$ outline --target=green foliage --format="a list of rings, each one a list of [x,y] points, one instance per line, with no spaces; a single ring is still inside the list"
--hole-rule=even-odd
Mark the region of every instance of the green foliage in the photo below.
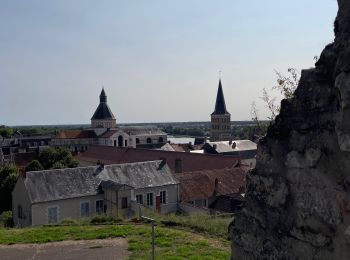
[[[49,147],[42,150],[39,155],[39,161],[45,169],[50,169],[73,168],[77,167],[80,163],[78,161],[74,159],[70,151],[66,149],[62,148],[56,149]]]
[[[3,138],[10,137],[11,137],[13,133],[13,130],[11,128],[3,126],[1,126],[0,129],[0,136],[5,137]]]
[[[224,217],[217,217],[206,214],[202,214],[198,213],[199,214],[183,215],[179,214],[159,215],[155,216],[163,225],[168,226],[180,226],[185,227],[198,232],[203,232],[208,233],[212,235],[218,236],[227,237],[227,232],[228,226],[232,220],[232,217],[228,216]]]
[[[13,224],[12,211],[5,211],[0,214],[0,226],[7,227],[13,227]]]
[[[12,165],[8,165],[0,167],[0,212],[6,211],[8,210],[12,210],[12,196],[11,194],[13,190],[17,180],[19,173],[18,169],[16,166]]]
[[[37,171],[44,170],[44,168],[41,163],[37,160],[34,160],[28,164],[25,169],[27,171]]]
[[[54,169],[61,169],[66,168],[65,163],[64,165],[64,161],[58,161],[54,163],[52,167]]]
[[[111,224],[116,223],[121,221],[119,218],[118,220],[110,216],[104,215],[94,216],[90,221],[90,224]]]
[[[200,128],[196,127],[174,127],[170,125],[169,126],[163,127],[163,131],[171,135],[184,136],[203,137],[205,136],[205,129]]]

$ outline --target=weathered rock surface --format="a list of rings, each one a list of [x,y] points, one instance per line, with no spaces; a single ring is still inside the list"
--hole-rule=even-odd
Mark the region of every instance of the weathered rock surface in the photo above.
[[[334,26],[335,41],[324,48],[315,68],[302,71],[300,82],[293,99],[282,101],[280,114],[269,128],[266,137],[259,142],[256,168],[248,175],[246,196],[247,200],[246,206],[230,226],[229,235],[232,240],[232,259],[350,259],[350,0],[338,0],[339,10]]]

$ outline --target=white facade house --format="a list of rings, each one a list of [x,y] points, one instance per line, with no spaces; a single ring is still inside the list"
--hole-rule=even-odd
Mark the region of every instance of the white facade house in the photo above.
[[[176,212],[178,204],[178,184],[167,164],[162,161],[145,162],[104,166],[100,165],[96,166],[49,170],[26,173],[26,177],[20,176],[12,193],[13,217],[15,226],[19,227],[61,223],[63,219],[77,219],[95,216],[101,214],[105,214],[115,217],[130,217],[138,214],[141,206],[160,213]]]

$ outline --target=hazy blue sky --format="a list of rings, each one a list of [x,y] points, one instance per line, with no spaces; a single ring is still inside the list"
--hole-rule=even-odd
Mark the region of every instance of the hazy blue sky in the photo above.
[[[319,55],[324,46],[333,40],[333,23],[337,10],[336,0],[299,0],[289,1],[267,0],[210,0],[179,0],[175,1],[155,0],[96,1],[78,0],[56,1],[0,0],[0,123],[9,125],[42,124],[88,123],[99,101],[98,97],[103,84],[108,96],[108,102],[118,122],[202,121],[207,120],[214,107],[218,81],[218,71],[222,69],[222,82],[227,106],[233,120],[249,120],[251,103],[256,100],[262,117],[267,114],[259,99],[263,87],[269,88],[275,84],[274,69],[284,72],[290,65],[299,69],[313,67],[313,56]]]

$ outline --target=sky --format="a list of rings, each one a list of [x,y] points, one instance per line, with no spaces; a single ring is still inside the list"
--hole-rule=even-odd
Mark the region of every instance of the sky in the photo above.
[[[208,121],[214,109],[220,71],[227,109],[231,114],[231,120],[251,120],[251,104],[255,100],[261,119],[267,118],[268,112],[260,99],[263,88],[270,89],[276,82],[275,70],[287,74],[287,68],[306,69],[314,66],[314,56],[319,56],[325,45],[333,41],[333,23],[337,10],[337,2],[333,0],[296,0],[292,1],[262,0],[176,0],[109,0],[94,1],[86,0],[0,0],[0,124],[11,125],[88,124],[99,102],[99,95],[103,85],[108,97],[108,103],[118,123]],[[278,94],[271,91],[271,95],[280,98]]]

